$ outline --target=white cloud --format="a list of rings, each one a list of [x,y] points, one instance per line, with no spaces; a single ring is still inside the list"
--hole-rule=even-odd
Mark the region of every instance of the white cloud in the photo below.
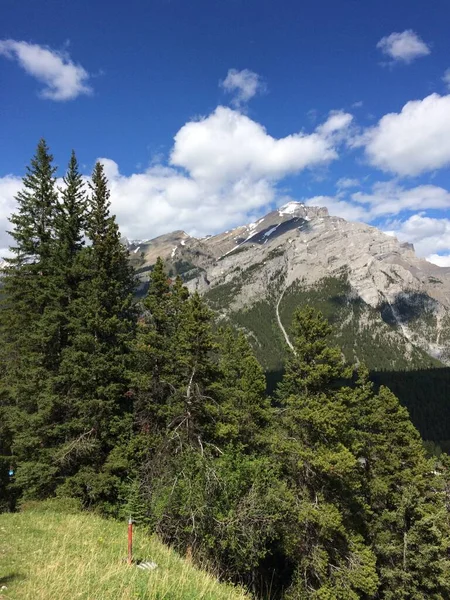
[[[247,102],[257,94],[262,93],[266,91],[266,85],[260,76],[256,73],[250,70],[246,69],[239,71],[235,69],[229,69],[227,76],[224,80],[220,82],[220,86],[227,92],[234,95],[232,103],[235,107],[239,107]]]
[[[363,137],[359,139],[358,145],[365,145],[366,154],[371,164],[385,171],[396,173],[402,176],[415,176],[425,172],[441,168],[450,165],[450,95],[443,96],[433,94],[421,100],[410,101],[402,109],[401,113],[391,113],[382,117],[376,126],[366,131]]]
[[[326,122],[318,127],[317,130],[320,133],[325,136],[329,136],[346,130],[349,126],[353,119],[353,117],[351,114],[340,111],[332,111],[329,116]]]
[[[422,185],[411,188],[406,188],[400,185],[396,181],[378,182],[373,185],[370,192],[355,191],[351,193],[351,189],[359,180],[342,179],[337,182],[338,192],[336,196],[320,196],[304,201],[310,205],[316,205],[319,200],[329,209],[331,214],[352,220],[371,222],[382,217],[392,217],[404,212],[435,210],[450,210],[450,192],[441,187],[432,185]]]
[[[384,37],[378,42],[377,47],[386,55],[396,62],[410,63],[417,58],[431,54],[430,48],[413,30],[405,30],[404,32],[398,33],[394,33]]]
[[[430,185],[422,185],[412,188],[405,188],[395,182],[380,182],[373,185],[371,193],[356,192],[351,195],[351,200],[360,205],[366,205],[369,219],[373,219],[381,216],[398,214],[404,211],[409,211],[433,209],[450,209],[450,192],[438,186]]]
[[[145,173],[128,176],[120,175],[117,164],[108,159],[102,159],[110,176],[112,205],[125,236],[146,237],[162,234],[175,229],[184,229],[193,235],[203,235],[221,231],[242,223],[268,209],[278,196],[276,184],[285,177],[305,169],[323,165],[338,158],[336,132],[340,131],[351,119],[340,116],[339,124],[334,113],[331,117],[335,121],[330,125],[326,122],[310,134],[298,133],[279,139],[270,136],[262,125],[239,112],[219,105],[213,113],[203,119],[185,124],[176,135],[168,166],[158,165],[150,167]]]
[[[446,70],[442,79],[449,89],[450,89],[450,68]]]
[[[426,257],[426,259],[430,262],[438,266],[443,267],[450,267],[450,254],[444,255],[432,254]]]
[[[126,175],[120,173],[119,165],[109,158],[102,158],[106,174],[110,182],[112,209],[116,215],[123,234],[132,238],[152,237],[177,229],[185,229],[188,233],[199,236],[221,231],[246,222],[270,208],[279,196],[277,185],[285,176],[297,173],[305,169],[322,166],[338,158],[339,137],[337,137],[348,118],[342,118],[338,124],[334,112],[330,118],[334,120],[330,125],[327,121],[310,134],[298,133],[279,139],[270,136],[262,125],[237,111],[220,106],[206,118],[185,124],[176,135],[168,164],[152,164],[145,172]],[[6,229],[6,218],[15,206],[12,198],[20,186],[19,178],[2,178],[0,182],[0,230]],[[0,247],[7,245],[8,241],[0,237]]]
[[[397,238],[402,241],[407,241],[413,243],[416,251],[419,256],[426,257],[435,257],[431,262],[435,262],[441,258],[445,261],[446,257],[435,258],[440,253],[448,253],[450,250],[450,219],[431,218],[424,215],[417,214],[402,222],[394,222],[391,226]]]
[[[124,176],[119,173],[118,165],[109,159],[104,159],[111,185],[113,209],[125,235],[135,237],[151,237],[176,229],[184,229],[193,235],[200,236],[225,230],[253,219],[281,201],[277,189],[277,183],[287,176],[308,168],[320,167],[337,158],[340,143],[347,141],[352,119],[347,113],[334,112],[311,133],[296,133],[280,139],[270,136],[262,125],[237,111],[219,106],[215,111],[203,119],[185,124],[176,135],[168,166],[152,165],[145,173]],[[421,257],[450,250],[447,228],[442,219],[423,221],[411,218],[387,223],[386,218],[401,216],[407,211],[445,210],[450,208],[450,192],[436,185],[423,185],[407,188],[394,181],[375,183],[369,192],[354,191],[360,183],[357,179],[343,178],[338,182],[338,194],[334,196],[317,196],[304,200],[307,205],[327,206],[330,213],[347,219],[368,222],[384,222],[400,239],[414,243]],[[429,219],[424,215],[418,215],[418,219]]]
[[[360,182],[358,179],[354,178],[347,178],[343,177],[345,178],[341,178],[336,182],[336,186],[339,190],[351,188],[360,187]]]
[[[202,181],[204,185],[210,183],[214,186],[240,178],[247,178],[254,180],[260,178],[279,179],[286,175],[298,172],[306,168],[325,164],[338,157],[334,139],[330,132],[336,131],[336,124],[328,127],[328,121],[311,134],[295,133],[284,138],[276,139],[269,135],[263,126],[239,112],[220,105],[211,115],[199,121],[186,123],[175,136],[175,143],[170,159],[171,165],[185,168],[195,180]],[[334,115],[329,119],[335,119]]]
[[[195,236],[200,236],[224,230],[234,225],[247,222],[248,216],[270,205],[275,197],[275,190],[269,182],[263,179],[254,181],[247,179],[237,179],[224,186],[206,186],[187,175],[181,174],[175,169],[160,166],[152,167],[143,173],[126,176],[119,174],[116,163],[111,170],[113,161],[107,159],[109,173],[118,172],[110,180],[112,210],[117,216],[123,235],[134,238],[147,238],[163,234],[173,230],[182,229]]]
[[[56,101],[64,101],[73,99],[83,94],[90,94],[93,90],[87,83],[89,76],[88,72],[81,66],[74,63],[66,53],[50,49],[50,48],[22,41],[9,40],[0,40],[0,54],[11,60],[16,60],[23,69],[44,85],[40,93],[41,97]]]

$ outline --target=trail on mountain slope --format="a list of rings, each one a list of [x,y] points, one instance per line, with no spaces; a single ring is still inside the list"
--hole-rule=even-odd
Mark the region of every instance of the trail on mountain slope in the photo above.
[[[279,311],[279,306],[285,292],[285,289],[281,294],[279,299],[276,305],[276,315],[279,327],[281,330],[285,339],[285,340],[289,347],[294,353],[295,355],[295,350],[283,325],[280,318]]]

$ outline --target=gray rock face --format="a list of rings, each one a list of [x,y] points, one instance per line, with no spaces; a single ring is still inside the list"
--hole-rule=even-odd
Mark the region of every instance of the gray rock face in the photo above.
[[[178,265],[183,265],[184,277],[189,288],[205,293],[219,286],[239,282],[228,308],[233,311],[250,306],[270,294],[280,297],[287,288],[296,282],[309,287],[326,278],[346,276],[351,288],[351,293],[373,308],[387,307],[400,332],[409,342],[422,348],[429,354],[448,363],[450,331],[450,268],[441,268],[417,257],[411,244],[404,244],[373,227],[330,216],[325,208],[307,207],[300,203],[292,202],[255,222],[218,235],[198,240],[178,231],[147,242],[135,242],[129,245],[131,252],[139,250],[142,260],[141,269],[149,267],[160,254],[175,273]],[[426,315],[432,315],[433,319],[405,319],[405,308],[412,310],[420,305]]]

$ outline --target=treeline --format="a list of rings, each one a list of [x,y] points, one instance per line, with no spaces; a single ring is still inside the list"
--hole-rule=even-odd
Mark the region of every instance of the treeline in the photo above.
[[[291,335],[295,350],[288,356],[284,377],[271,400],[265,394],[265,376],[244,335],[214,327],[213,315],[199,294],[190,295],[180,279],[170,280],[160,259],[151,273],[147,296],[138,304],[133,297],[136,284],[114,217],[110,214],[107,183],[101,164],[96,165],[87,190],[73,154],[61,190],[56,189],[55,170],[47,145],[41,141],[25,177],[10,226],[15,246],[3,274],[2,307],[0,314],[2,379],[0,399],[1,501],[6,510],[27,499],[67,496],[78,498],[84,506],[116,517],[130,513],[166,542],[229,579],[246,584],[257,596],[325,600],[449,598],[450,588],[448,497],[445,456],[438,465],[426,459],[420,437],[396,398],[385,386],[375,391],[363,366],[356,371],[343,363],[340,350],[329,343],[331,328],[321,314],[308,306],[294,313]],[[352,373],[356,384],[345,385]]]

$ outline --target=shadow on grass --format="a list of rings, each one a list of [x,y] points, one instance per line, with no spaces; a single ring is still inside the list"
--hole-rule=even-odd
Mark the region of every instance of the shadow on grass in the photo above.
[[[12,573],[12,574],[1,577],[0,578],[0,587],[4,585],[7,585],[17,581],[21,581],[25,579],[25,575],[21,573]]]

